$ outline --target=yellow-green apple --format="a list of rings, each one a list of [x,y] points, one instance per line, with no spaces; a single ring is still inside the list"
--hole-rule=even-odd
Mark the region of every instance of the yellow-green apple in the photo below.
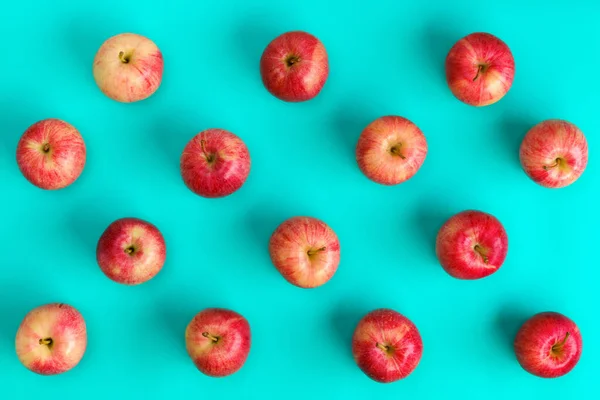
[[[102,44],[95,57],[93,65],[93,75],[98,86],[104,94],[110,98],[120,102],[136,102],[147,98],[157,90],[161,83],[164,65],[162,54],[154,42],[143,36],[130,33],[124,33],[109,38]]]
[[[237,372],[245,363],[249,353],[251,344],[251,336],[249,323],[243,316],[231,310],[216,308],[209,308],[198,313],[187,326],[185,333],[186,347],[189,355],[196,366],[202,373],[214,377],[223,377]]]
[[[19,140],[16,153],[18,167],[26,179],[37,187],[47,190],[55,190],[69,186],[81,175],[86,162],[86,147],[82,137],[76,128],[70,124],[58,119],[46,119],[35,123],[27,129]]]
[[[340,260],[340,245],[337,235],[327,224],[320,220],[310,217],[294,217],[285,221],[275,230],[270,239],[269,246],[270,257],[275,267],[287,281],[301,288],[313,288],[323,285],[332,278],[338,267]]]
[[[579,329],[575,323],[564,315],[554,312],[543,312],[535,315],[522,325],[515,338],[514,349],[518,362],[528,372],[534,375],[545,378],[554,378],[562,376],[571,371],[579,361],[582,351],[582,338]]]
[[[452,216],[439,230],[436,241],[436,253],[440,263],[447,273],[456,278],[463,279],[479,279],[490,275],[498,270],[505,260],[508,249],[508,239],[506,231],[498,219],[491,215],[480,211],[468,210]]]
[[[360,369],[373,380],[382,383],[390,383],[405,378],[412,373],[419,363],[422,355],[423,345],[420,334],[416,326],[407,318],[394,310],[386,309],[378,309],[369,313],[361,319],[355,330],[352,341],[352,352],[355,360]]]
[[[470,34],[456,42],[447,55],[445,67],[447,82],[455,97],[467,104],[475,106],[484,106],[492,104],[500,100],[509,90],[513,83],[515,71],[515,64],[513,56],[508,46],[500,39],[488,33],[479,33]]]
[[[291,31],[283,34],[274,39],[265,49],[260,60],[260,71],[264,85],[269,92],[279,99],[290,102],[299,102],[312,99],[321,91],[327,79],[329,71],[328,58],[325,48],[321,41],[311,34],[300,31]]]
[[[166,246],[163,236],[156,226],[148,222],[135,218],[123,218],[115,221],[108,226],[99,239],[96,252],[98,265],[105,275],[116,282],[129,285],[136,285],[147,281],[154,277],[163,267],[166,256]]]
[[[237,135],[222,129],[208,129],[196,135],[184,148],[180,161],[180,169],[183,180],[189,189],[200,196],[211,198],[228,196],[241,188],[249,175],[251,164],[250,154],[244,142]]]
[[[526,135],[520,147],[520,161],[525,172],[533,181],[547,188],[559,188],[567,186],[573,183],[583,174],[588,162],[588,147],[586,138],[579,128],[569,122],[557,119],[543,121],[533,127]]]
[[[17,356],[23,365],[33,372],[44,375],[51,375],[63,373],[75,367],[81,360],[86,350],[87,342],[86,324],[81,314],[74,307],[60,303],[52,303],[35,308],[26,315],[17,331],[15,343]]]
[[[397,116],[385,116],[377,119],[371,123],[364,129],[359,138],[356,149],[356,158],[360,169],[367,177],[375,182],[386,185],[395,185],[410,179],[421,167],[425,159],[428,148],[426,140],[420,129],[413,123],[405,118]]]

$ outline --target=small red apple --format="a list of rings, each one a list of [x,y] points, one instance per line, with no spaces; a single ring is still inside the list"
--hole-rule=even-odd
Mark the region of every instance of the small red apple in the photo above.
[[[287,281],[301,288],[313,288],[323,285],[332,278],[338,267],[340,259],[340,243],[334,231],[325,223],[315,218],[309,217],[293,217],[282,223],[271,236],[269,244],[269,251],[273,264]]]
[[[154,42],[143,36],[130,33],[125,33],[111,37],[103,43],[95,57],[93,65],[93,73],[95,81],[102,92],[110,98],[120,102],[136,102],[147,98],[157,90],[161,83],[164,65],[162,54]]]
[[[479,279],[490,275],[498,270],[505,260],[508,249],[508,238],[505,230],[501,223],[493,216],[484,212],[469,210],[457,214],[450,218],[439,230],[436,241],[436,254],[443,268],[453,277],[461,279]]]
[[[588,148],[585,136],[574,124],[563,120],[554,119],[544,121],[533,127],[526,135],[520,147],[520,158],[523,169],[532,180],[542,186],[550,188],[559,188],[567,186],[573,183],[583,174],[588,162]]]
[[[263,82],[267,90],[276,97],[282,100],[290,102],[299,102],[312,99],[321,91],[327,79],[329,72],[328,58],[325,48],[319,39],[308,33],[300,31],[295,31],[282,34],[273,40],[265,49],[260,61],[260,70]]]
[[[164,239],[160,231],[153,225],[145,221],[134,218],[123,218],[112,222],[100,237],[97,247],[97,261],[104,274],[115,282],[131,285],[136,285],[147,281],[154,277],[163,267],[166,256],[166,247]]]
[[[249,354],[251,343],[251,336],[249,323],[243,316],[231,310],[215,308],[210,308],[202,311],[195,316],[187,327],[185,332],[186,346],[189,355],[198,369],[206,375],[214,377],[223,377],[237,372],[244,364]]]
[[[410,179],[421,167],[425,159],[428,148],[426,140],[420,129],[413,123],[405,118],[397,116],[385,116],[375,120],[365,128],[360,137],[356,149],[356,158],[360,169],[367,177],[375,182],[386,185],[395,185]]]
[[[582,351],[582,339],[581,334],[576,324],[564,315],[554,312],[543,312],[533,316],[523,324],[516,336],[514,343],[514,348],[517,359],[521,366],[528,372],[534,375],[545,378],[554,378],[562,376],[571,371],[579,361]]]
[[[87,337],[85,321],[80,313],[74,307],[64,304],[55,303],[41,306],[34,309],[25,316],[17,332],[15,343],[17,355],[22,364],[33,372],[44,375],[51,375],[63,373],[75,367],[81,360],[85,352],[87,344]]]
[[[509,90],[513,83],[515,71],[515,64],[513,56],[509,48],[502,40],[488,33],[473,33],[456,42],[446,57],[446,74],[447,82],[454,96],[465,103],[475,106],[484,106],[492,104],[500,100]]]
[[[82,173],[86,160],[86,147],[82,137],[75,127],[66,122],[56,119],[45,119],[34,124],[27,129],[19,140],[16,154],[18,167],[27,180],[39,188],[47,190],[54,190],[64,188],[72,184]]]
[[[244,142],[238,137],[232,133],[222,129],[208,129],[196,135],[186,146],[181,157],[180,166],[182,178],[189,189],[200,196],[211,198],[228,196],[241,188],[249,175],[251,164],[250,154]]]
[[[421,337],[417,328],[409,319],[397,312],[389,309],[378,309],[369,313],[361,319],[357,326],[352,339],[352,351],[354,359],[361,370],[372,379],[381,383],[390,383],[405,378],[412,373],[419,363],[422,355],[423,345]]]

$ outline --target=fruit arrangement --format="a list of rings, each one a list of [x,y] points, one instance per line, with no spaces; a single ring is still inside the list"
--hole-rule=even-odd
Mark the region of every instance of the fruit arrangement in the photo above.
[[[358,367],[369,377],[378,382],[387,383],[406,378],[420,363],[424,347],[420,332],[412,321],[394,309],[375,309],[361,319],[348,346]],[[87,344],[86,324],[82,315],[71,305],[57,303],[39,306],[25,316],[17,332],[15,345],[19,360],[33,372],[46,375],[64,373],[77,365],[84,355]],[[448,52],[445,65],[448,88],[458,100],[475,107],[489,106],[501,100],[512,87],[515,74],[515,61],[507,44],[489,33],[473,33],[457,41]],[[479,210],[466,210],[453,216],[440,227],[434,248],[440,265],[451,277],[464,280],[476,280],[488,277],[501,268],[508,254],[508,232],[495,216]],[[307,289],[318,288],[332,279],[340,264],[341,244],[335,231],[323,221],[309,216],[296,216],[281,222],[270,238],[268,250],[273,265],[290,284]],[[330,73],[327,51],[323,43],[311,33],[295,31],[282,34],[269,43],[260,59],[259,68],[265,89],[278,99],[288,102],[307,102],[322,92]],[[242,138],[224,129],[212,128],[198,133],[181,149],[180,172],[184,184],[196,195],[216,199],[232,195],[243,187],[251,171],[251,155]],[[428,142],[417,124],[401,116],[387,115],[378,118],[365,127],[357,142],[355,155],[358,168],[371,181],[384,186],[398,185],[416,176],[428,156]],[[163,57],[157,45],[145,36],[127,33],[108,38],[100,47],[93,62],[93,76],[100,90],[109,98],[122,103],[143,101],[160,88],[164,68]],[[83,172],[86,160],[86,145],[80,132],[66,121],[46,119],[33,124],[23,133],[16,150],[18,168],[27,180],[41,189],[56,190],[72,185]],[[158,228],[150,222],[132,217],[112,221],[97,242],[96,257],[99,268],[110,280],[125,285],[140,285],[159,274],[167,258],[167,242]],[[587,166],[588,152],[586,137],[573,123],[557,119],[540,122],[525,135],[519,153],[522,169],[532,181],[547,188],[564,188],[580,178]],[[190,359],[203,374],[215,377],[231,375],[243,367],[251,348],[251,327],[245,317],[232,310],[210,307],[199,312],[182,333]],[[577,324],[558,312],[541,312],[525,322],[514,339],[514,354],[524,370],[539,377],[554,378],[570,372],[579,361],[582,351],[582,338]]]

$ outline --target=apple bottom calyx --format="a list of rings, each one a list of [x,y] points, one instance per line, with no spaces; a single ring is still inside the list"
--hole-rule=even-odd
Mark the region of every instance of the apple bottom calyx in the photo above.
[[[202,336],[207,338],[211,340],[215,343],[217,343],[219,341],[219,337],[212,335],[208,332],[204,332],[203,331]]]
[[[300,57],[296,55],[290,55],[286,57],[285,62],[287,67],[291,67],[295,64],[299,63],[300,61]]]

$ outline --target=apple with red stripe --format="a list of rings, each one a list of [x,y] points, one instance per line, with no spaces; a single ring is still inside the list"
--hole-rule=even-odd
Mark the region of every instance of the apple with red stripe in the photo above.
[[[214,198],[227,196],[235,192],[243,186],[250,172],[251,162],[249,151],[244,142],[237,135],[222,129],[208,129],[196,135],[185,147],[180,160],[180,171],[185,184],[193,192],[203,197]]]
[[[27,314],[20,325],[16,335],[15,343],[17,356],[22,364],[30,370],[41,375],[51,375],[63,373],[75,367],[81,360],[86,350],[87,342],[86,324],[81,314],[74,307],[60,303],[54,303],[41,306],[34,309]]]
[[[559,313],[553,312],[543,312],[535,315],[523,324],[516,336],[514,342],[514,350],[519,363],[528,373],[544,378],[554,378],[562,376],[570,372],[577,364],[581,356],[583,344],[581,334],[577,325],[567,317]]]
[[[230,310],[218,308],[209,308],[198,313],[187,326],[185,333],[186,347],[189,355],[196,366],[203,373],[212,377],[222,377],[230,375],[242,368],[249,354],[251,343],[251,336],[249,323],[242,315]]]
[[[407,318],[394,310],[386,309],[377,309],[364,316],[358,324],[355,330],[352,341],[352,351],[354,359],[361,370],[372,379],[381,383],[390,383],[405,378],[415,370],[421,360],[423,349],[422,339],[416,326]]]
[[[503,264],[507,255],[508,247],[508,238],[504,228],[498,219],[491,215],[480,211],[468,210],[455,215],[445,222],[439,231],[436,240],[436,253],[441,265],[447,273],[456,278],[469,280],[483,278],[496,272]]]
[[[586,168],[588,160],[588,147],[586,138],[580,129],[568,121],[554,119],[544,121],[533,127],[526,135],[522,142],[520,149],[520,160],[524,171],[533,181],[547,188],[560,188],[568,186],[577,180],[583,173]]]
[[[500,39],[488,33],[473,33],[461,39],[452,47],[447,56],[445,65],[447,82],[450,89],[456,98],[467,104],[474,106],[484,106],[492,104],[504,97],[511,87],[514,79],[515,69],[515,64],[513,56],[508,46]]]
[[[148,222],[135,218],[123,218],[115,221],[108,226],[99,239],[96,252],[98,265],[102,271],[107,277],[116,282],[129,285],[135,285],[143,283],[151,279],[161,271],[166,258],[166,245],[163,236],[156,226]]]
[[[152,95],[160,86],[162,79],[164,64],[162,54],[155,43],[146,37],[137,34],[125,33],[111,37],[104,42],[96,54],[93,65],[93,75],[98,86],[105,95],[114,100],[127,103],[143,100]]]
[[[413,177],[421,167],[427,154],[428,148],[426,140],[421,130],[413,123],[405,118],[397,116],[385,116],[377,119],[371,123],[364,129],[359,138],[356,149],[356,157],[359,168],[372,181],[385,185],[396,185]]]
[[[269,242],[269,251],[271,259],[275,267],[287,281],[301,288],[313,288],[323,285],[331,279],[337,270],[340,260],[340,245],[337,235],[327,224],[318,219],[310,217],[293,217],[283,222],[273,233]]]
[[[289,102],[298,102],[310,100],[319,94],[324,86],[329,74],[328,57],[324,46],[320,40],[311,34],[303,31],[291,31],[283,34],[274,39],[265,49],[260,60],[260,72],[264,85],[269,92],[279,99]]]
[[[28,128],[21,137],[17,146],[16,157],[19,169],[28,181],[39,188],[47,190],[55,190],[64,188],[72,184],[81,174],[86,162],[86,147],[82,137],[78,130],[67,122],[57,119],[46,119],[35,123]]]

